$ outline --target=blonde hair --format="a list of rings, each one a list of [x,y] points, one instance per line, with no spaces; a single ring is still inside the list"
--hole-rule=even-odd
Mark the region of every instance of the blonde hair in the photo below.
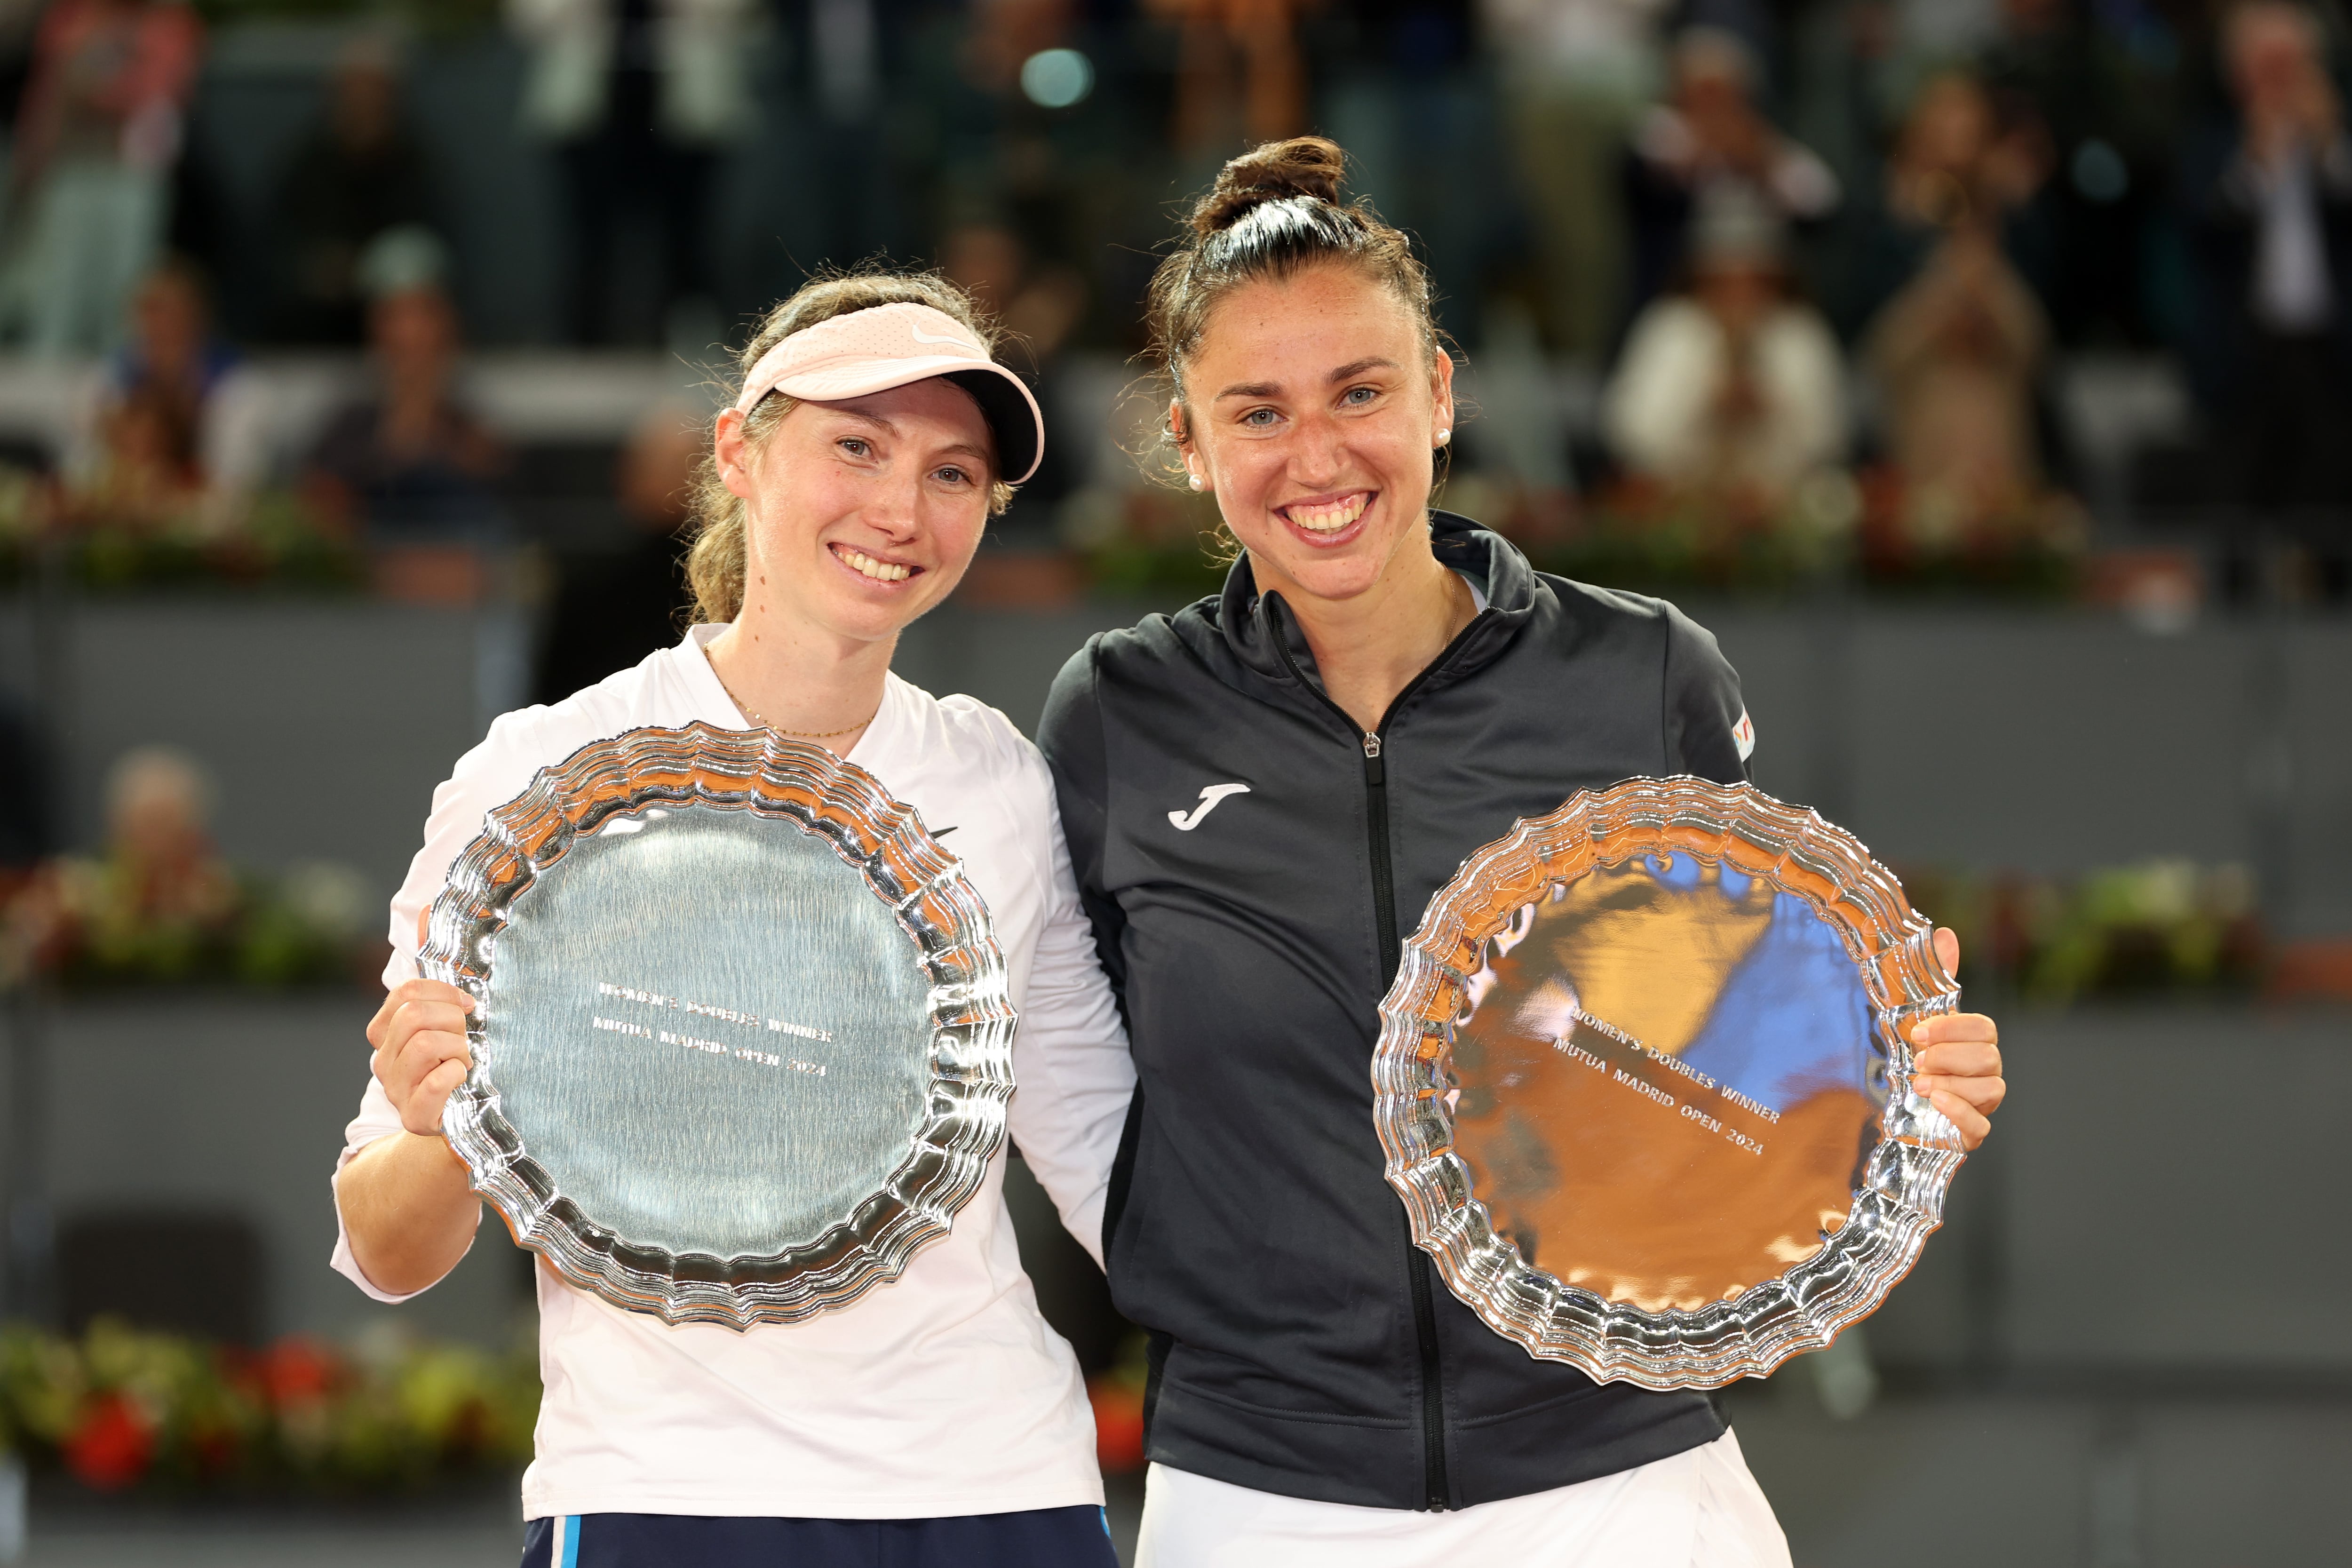
[[[842,315],[896,303],[916,303],[938,309],[968,327],[992,353],[999,339],[996,327],[960,289],[938,275],[877,272],[830,275],[814,279],[770,310],[737,358],[735,387],[760,358],[783,338]],[[700,622],[731,622],[742,609],[748,562],[747,521],[743,500],[728,489],[711,454],[704,453],[689,492],[692,540],[685,566],[695,598],[694,616]],[[797,401],[778,392],[765,397],[746,415],[741,431],[748,446],[761,446]],[[999,479],[990,485],[990,515],[1002,515],[1014,489]]]

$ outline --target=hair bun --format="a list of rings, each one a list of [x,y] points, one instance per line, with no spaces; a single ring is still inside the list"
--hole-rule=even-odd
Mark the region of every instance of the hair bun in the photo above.
[[[1254,209],[1269,202],[1306,196],[1338,205],[1344,177],[1344,154],[1338,143],[1320,136],[1304,136],[1264,144],[1225,163],[1211,190],[1197,202],[1191,216],[1191,227],[1202,239],[1231,226]]]

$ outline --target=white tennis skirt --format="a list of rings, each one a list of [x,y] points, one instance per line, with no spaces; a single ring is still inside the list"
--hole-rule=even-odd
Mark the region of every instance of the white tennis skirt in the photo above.
[[[1136,1568],[1425,1568],[1440,1563],[1509,1562],[1561,1568],[1790,1568],[1790,1548],[1768,1501],[1748,1468],[1734,1434],[1727,1432],[1714,1442],[1629,1470],[1554,1489],[1438,1514],[1305,1500],[1266,1493],[1153,1464],[1149,1473]]]

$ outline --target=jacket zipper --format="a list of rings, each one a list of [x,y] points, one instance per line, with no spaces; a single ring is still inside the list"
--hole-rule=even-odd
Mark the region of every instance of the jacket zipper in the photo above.
[[[1444,1443],[1441,1370],[1428,1258],[1407,1237],[1406,1262],[1418,1346],[1422,1389],[1422,1419],[1424,1451],[1424,1509],[1443,1512],[1449,1507],[1450,1489]],[[1391,984],[1401,959],[1401,943],[1396,926],[1381,731],[1362,734],[1377,934],[1385,979]]]
[[[1394,912],[1393,869],[1390,846],[1383,747],[1387,730],[1401,708],[1433,673],[1444,666],[1460,645],[1492,612],[1483,610],[1392,700],[1377,730],[1360,732],[1367,795],[1369,840],[1383,992],[1401,963],[1401,942]],[[1424,1511],[1446,1511],[1450,1506],[1450,1481],[1444,1441],[1444,1399],[1429,1258],[1411,1242],[1409,1233],[1405,1245],[1408,1279],[1415,1325],[1422,1388],[1422,1421],[1424,1460]],[[1318,685],[1305,679],[1277,625],[1273,639],[1293,678],[1354,729],[1354,720]]]

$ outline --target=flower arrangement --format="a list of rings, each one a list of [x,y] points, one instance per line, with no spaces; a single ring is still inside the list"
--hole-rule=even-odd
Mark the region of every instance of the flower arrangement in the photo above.
[[[299,862],[276,877],[235,869],[215,860],[193,887],[204,901],[168,906],[150,898],[136,868],[115,858],[59,857],[0,882],[0,984],[47,979],[73,991],[144,984],[228,984],[272,990],[373,981],[380,954],[363,930],[368,907],[366,890],[352,868],[331,862]]]
[[[279,490],[235,499],[234,504],[198,489],[102,484],[74,489],[20,469],[0,468],[0,582],[24,580],[45,552],[55,552],[68,583],[96,592],[203,585],[292,587],[316,592],[355,592],[367,583],[366,559],[354,540],[340,535],[298,496]]]
[[[118,762],[109,786],[109,841],[100,857],[56,857],[0,882],[0,984],[47,978],[74,988],[146,983],[180,984],[226,981],[250,986],[280,987],[349,980],[372,968],[376,953],[366,940],[373,903],[363,879],[347,867],[323,862],[299,863],[270,878],[234,869],[216,851],[207,831],[208,789],[194,762],[166,748],[142,748]]]
[[[1702,490],[1626,476],[1589,497],[1528,489],[1468,472],[1447,479],[1433,504],[1475,519],[1518,543],[1538,569],[1581,581],[1644,591],[1772,594],[1845,584],[1875,594],[1958,593],[2005,598],[2063,599],[2077,594],[2088,540],[2080,504],[2054,491],[1999,513],[1970,514],[1884,468],[1856,475],[1821,469],[1779,492]],[[1153,489],[1081,491],[1065,503],[1061,531],[1085,560],[1092,587],[1106,595],[1165,598],[1215,593],[1226,574],[1215,507],[1209,498]]]
[[[1538,568],[1581,581],[1635,587],[1700,587],[1720,591],[1774,592],[1836,580],[1852,571],[1853,525],[1859,503],[1853,481],[1841,472],[1824,469],[1780,492],[1703,490],[1668,486],[1637,477],[1622,479],[1581,507],[1521,505],[1503,511],[1503,531],[1520,542]]]
[[[1983,878],[1933,870],[1911,870],[1902,878],[1916,909],[1961,936],[1963,984],[1983,984],[2033,1002],[2062,1005],[2083,998],[2250,994],[2263,981],[2268,954],[2255,910],[2252,878],[2242,866],[2200,867],[2183,860],[2155,860],[2094,871],[2072,879],[2002,875]]]
[[[0,1328],[0,1443],[14,1448],[31,1470],[57,1470],[95,1491],[313,1493],[354,1496],[398,1492],[509,1472],[529,1460],[540,1394],[535,1361],[527,1352],[502,1355],[386,1332],[349,1349],[308,1337],[289,1338],[257,1352],[237,1351],[101,1319],[76,1340],[20,1324]]]
[[[2075,596],[2083,586],[2090,531],[2088,516],[2079,500],[2065,492],[2047,489],[2022,493],[1996,505],[1975,505],[1936,486],[1913,482],[1893,467],[1864,471],[1857,489],[1856,559],[1861,580],[1874,590],[1891,593],[1973,593],[1988,596],[2057,599]]]
[[[1859,472],[1820,469],[1777,492],[1678,488],[1637,476],[1622,477],[1589,498],[1519,490],[1471,475],[1451,479],[1441,500],[1486,522],[1521,545],[1538,568],[1577,580],[1647,590],[1769,594],[1845,583],[1874,594],[1966,593],[2005,598],[2066,598],[2078,589],[2088,537],[2081,507],[2055,491],[1997,512],[1971,512],[1882,467]]]
[[[1142,1469],[1146,1464],[1144,1405],[1149,1381],[1148,1342],[1141,1332],[1131,1332],[1122,1343],[1118,1363],[1087,1379],[1087,1391],[1097,1430],[1098,1465],[1106,1475],[1129,1474]]]
[[[1159,488],[1119,489],[1098,488],[1079,491],[1064,502],[1058,525],[1065,540],[1082,555],[1091,587],[1105,595],[1181,602],[1219,592],[1229,568],[1230,554],[1221,540],[1222,520],[1213,498]]]

